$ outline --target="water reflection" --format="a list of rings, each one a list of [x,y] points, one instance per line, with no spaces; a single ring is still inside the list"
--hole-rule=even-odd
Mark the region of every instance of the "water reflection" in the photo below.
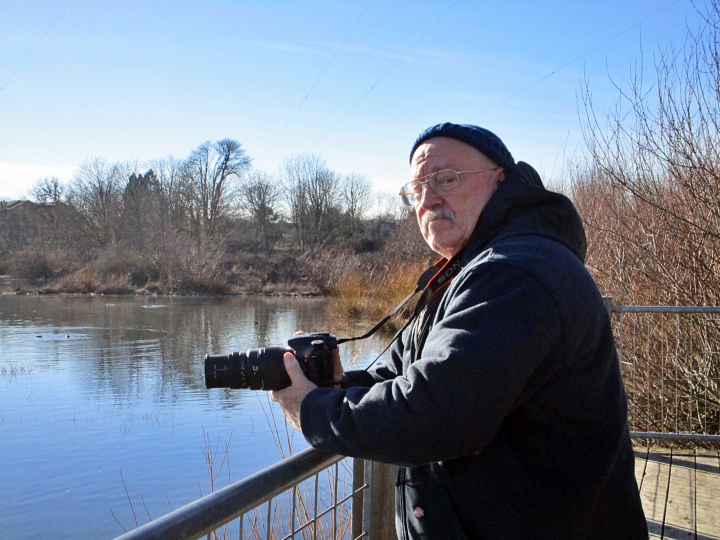
[[[143,394],[154,393],[157,400],[164,401],[177,398],[176,387],[204,389],[202,359],[207,352],[222,353],[254,347],[284,344],[298,327],[323,328],[323,300],[261,299],[169,299],[162,309],[144,309],[143,299],[113,299],[112,303],[104,302],[102,298],[79,298],[2,296],[0,300],[0,343],[13,346],[16,361],[47,366],[63,362],[83,369],[83,376],[78,382],[89,392],[104,395],[108,391],[129,400]]]
[[[231,480],[236,480],[280,459],[272,424],[278,422],[284,439],[281,414],[262,392],[204,388],[202,358],[208,352],[223,353],[255,347],[284,344],[295,330],[328,330],[323,299],[259,298],[200,299],[196,298],[118,298],[0,295],[0,456],[0,485],[17,489],[0,489],[0,530],[11,531],[13,538],[110,538],[122,532],[108,508],[128,527],[133,520],[119,473],[120,469],[134,498],[140,493],[154,518],[168,511],[168,500],[175,508],[208,491],[205,463],[201,451],[207,437],[222,448],[230,440]],[[348,359],[359,354],[360,363],[370,360],[381,345],[374,341],[348,345],[342,356]],[[306,446],[300,434],[291,439],[296,450]]]

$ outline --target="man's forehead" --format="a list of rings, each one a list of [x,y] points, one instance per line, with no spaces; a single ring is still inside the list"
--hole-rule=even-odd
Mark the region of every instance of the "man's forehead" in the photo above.
[[[451,159],[446,153],[436,152],[418,155],[417,160],[413,160],[413,168],[434,169],[439,170],[452,164],[454,160]]]
[[[437,161],[433,160],[431,164],[426,161],[419,162],[413,166],[411,172],[414,178],[421,178],[445,169],[451,169],[455,166],[449,164],[447,160],[443,159]]]
[[[488,158],[476,149],[464,143],[449,138],[439,137],[424,142],[415,152],[411,164],[411,175],[416,178],[425,176],[444,169],[475,168],[492,163]]]

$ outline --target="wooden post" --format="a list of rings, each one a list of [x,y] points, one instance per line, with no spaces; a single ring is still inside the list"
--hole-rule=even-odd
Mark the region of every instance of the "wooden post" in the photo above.
[[[396,540],[395,521],[395,486],[397,474],[397,466],[375,462],[365,461],[364,477],[369,486],[369,490],[365,492],[363,500],[363,529],[369,533],[369,540]]]
[[[356,540],[363,532],[363,507],[365,490],[357,492],[360,487],[364,485],[365,480],[364,477],[365,461],[359,458],[353,458],[353,491],[355,494],[352,501],[352,538]]]

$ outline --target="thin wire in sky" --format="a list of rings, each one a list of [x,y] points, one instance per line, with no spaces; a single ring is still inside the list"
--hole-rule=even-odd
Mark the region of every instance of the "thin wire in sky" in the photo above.
[[[5,37],[0,44],[0,48],[2,48],[9,37],[12,33],[18,23],[20,19],[20,16],[18,16],[13,24],[10,29],[5,36]],[[1,4],[0,6],[0,10],[2,8]]]
[[[308,91],[303,99],[271,146],[261,161],[261,165],[264,162],[272,150],[278,142],[312,92],[329,67],[332,63],[339,52],[343,47],[367,11],[374,0],[371,0],[367,5],[340,45],[335,51],[333,55]]]
[[[0,88],[0,94],[8,84],[27,63],[32,55],[36,51],[40,44],[73,2],[73,0],[70,0],[56,18],[52,22],[43,34],[35,44],[34,46],[15,70]]]
[[[675,0],[661,9],[629,27],[575,58],[527,86],[499,102],[470,119],[470,122],[474,121],[481,116],[505,103],[567,67],[577,61],[606,45],[612,41],[644,23],[683,0]],[[372,174],[369,178],[373,178],[395,166],[405,158],[401,158],[382,169]]]
[[[347,117],[392,70],[403,60],[446,15],[459,3],[459,0],[455,0],[457,1],[453,4],[443,13],[433,23],[403,55],[381,76],[359,100],[341,117],[315,145],[312,150],[313,152],[327,136]]]
[[[570,61],[518,91],[492,106],[470,119],[471,122],[490,111],[496,108],[524,92],[533,87],[577,61],[606,45],[612,41],[630,31],[674,5],[682,0],[676,0],[640,21],[622,31]]]
[[[18,16],[8,32],[7,33],[0,44],[0,49],[2,48],[7,40],[14,30],[18,23],[21,18],[21,15]],[[21,13],[25,12],[24,8],[27,2],[25,2],[18,11]],[[1,12],[8,0],[5,0],[0,6],[0,12]]]

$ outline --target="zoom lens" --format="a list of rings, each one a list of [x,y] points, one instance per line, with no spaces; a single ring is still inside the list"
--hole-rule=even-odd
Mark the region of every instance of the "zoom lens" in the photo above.
[[[283,354],[289,350],[282,347],[268,347],[256,349],[249,349],[246,353],[236,352],[226,355],[206,355],[205,360],[205,376],[206,388],[222,388],[264,390],[278,390],[290,386],[290,380],[284,367]]]

